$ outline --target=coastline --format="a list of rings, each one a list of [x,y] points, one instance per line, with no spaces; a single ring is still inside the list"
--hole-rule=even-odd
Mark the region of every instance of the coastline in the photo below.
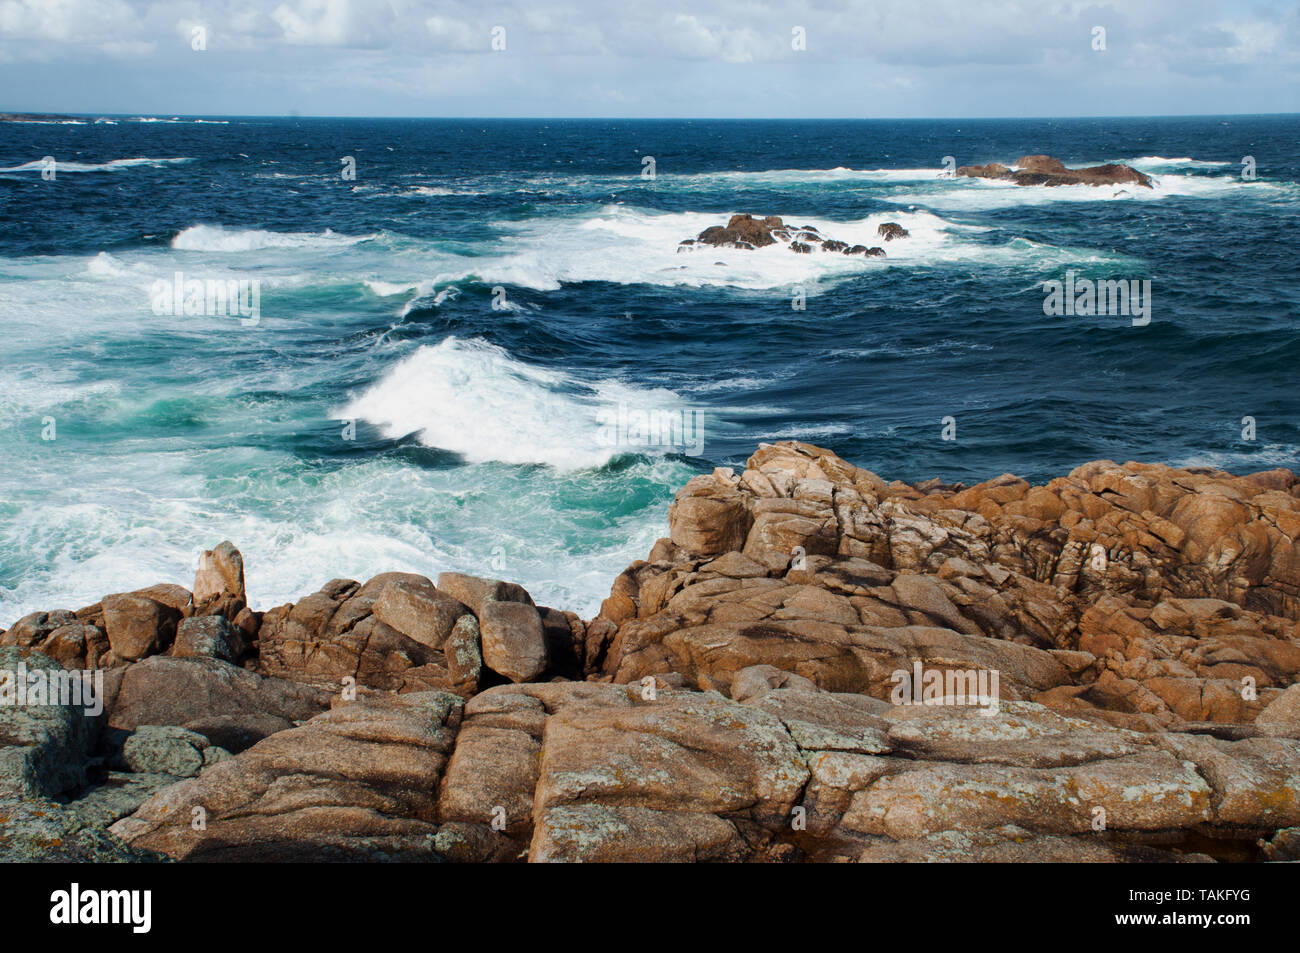
[[[1008,474],[972,487],[889,482],[815,445],[786,442],[760,446],[740,475],[725,467],[687,482],[669,510],[669,534],[619,575],[594,619],[537,605],[521,586],[452,573],[332,581],[296,602],[259,613],[248,610],[242,556],[227,542],[204,554],[192,591],[172,584],[108,596],[89,607],[28,615],[1,635],[3,667],[104,671],[105,714],[94,718],[57,706],[4,763],[5,801],[57,803],[52,815],[113,857],[340,859],[376,852],[397,859],[1101,859],[1267,859],[1294,851],[1300,811],[1300,481],[1286,469],[1246,475],[1097,460],[1037,488]],[[287,783],[332,813],[329,823],[280,794]],[[0,851],[39,850],[17,827]],[[205,808],[205,832],[186,826],[193,806]],[[926,695],[928,674],[938,673],[939,695]]]

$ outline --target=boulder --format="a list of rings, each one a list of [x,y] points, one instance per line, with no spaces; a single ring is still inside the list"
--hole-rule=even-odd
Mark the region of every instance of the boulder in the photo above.
[[[1062,161],[1056,158],[1040,154],[1024,156],[1015,161],[1015,165],[1017,169],[1025,171],[1057,174],[1064,173],[1068,171]]]
[[[176,639],[169,653],[175,657],[209,657],[237,664],[247,650],[242,632],[234,627],[223,615],[206,615],[184,619],[178,624]]]
[[[769,217],[759,220],[748,214],[738,214],[732,216],[725,227],[713,226],[701,232],[697,238],[697,242],[718,246],[734,245],[741,243],[753,248],[774,244],[776,240],[771,234],[772,230],[782,228],[782,220],[777,217]]]
[[[0,648],[0,761],[0,799],[55,799],[77,790],[86,783],[87,758],[96,739],[99,721],[87,716],[85,705],[49,703],[52,699],[48,688],[54,680],[66,674],[57,662],[33,649],[12,646]],[[27,679],[22,688],[25,703],[19,704],[19,681]],[[40,696],[34,694],[37,685],[42,686]]]
[[[39,643],[39,650],[58,661],[67,670],[85,670],[99,667],[99,660],[109,652],[109,643],[103,630],[96,626],[75,622],[55,629]]]
[[[533,681],[547,669],[548,650],[540,615],[535,607],[519,602],[488,602],[483,607],[479,620],[483,663],[491,670],[515,682]]]
[[[533,606],[533,599],[522,586],[499,580],[482,578],[460,573],[446,572],[439,574],[437,581],[438,590],[461,603],[477,616],[481,614],[482,607],[486,603],[492,601],[519,602]]]
[[[55,631],[78,621],[73,612],[66,610],[57,610],[49,612],[33,612],[20,619],[0,636],[0,647],[11,646],[26,648],[36,647]]]
[[[1255,718],[1254,724],[1269,734],[1288,735],[1300,738],[1300,684],[1293,684],[1274,698]]]
[[[243,556],[230,541],[224,541],[213,549],[203,551],[200,555],[193,590],[193,600],[196,607],[204,607],[224,596],[230,597],[242,603],[246,601]]]
[[[131,848],[100,826],[89,822],[77,813],[54,801],[36,800],[6,800],[0,797],[0,863],[67,863],[71,864],[154,863],[168,861],[165,856],[146,849]]]
[[[439,832],[436,793],[461,717],[461,698],[441,692],[379,695],[339,706],[295,728],[272,735],[236,757],[211,765],[197,776],[160,790],[134,814],[115,823],[110,831],[134,847],[156,850],[177,859],[201,861],[270,862],[373,861],[380,860],[435,861],[441,858],[434,839]],[[202,810],[206,825],[197,831],[191,823],[196,808]]]
[[[779,721],[767,712],[738,705],[714,695],[663,692],[655,701],[615,707],[573,706],[560,709],[547,723],[534,808],[536,826],[529,851],[531,860],[739,859],[753,852],[742,833],[754,825],[781,825],[788,817],[809,775],[806,765]]]
[[[1011,171],[1008,167],[996,162],[992,162],[984,165],[962,166],[955,169],[955,176],[960,177],[1001,178],[1008,176]]]
[[[868,247],[864,245],[858,244],[847,248],[843,249],[843,254],[848,255],[862,255],[866,257],[886,257],[885,249],[878,247]]]
[[[816,684],[810,680],[769,665],[755,665],[737,672],[731,683],[731,697],[738,702],[747,702],[761,697],[774,689],[787,688],[809,691],[818,691]]]
[[[179,610],[140,593],[123,593],[106,596],[102,601],[106,635],[114,655],[120,660],[133,661],[165,651],[172,644],[181,615]]]
[[[197,776],[205,765],[214,764],[231,756],[226,750],[213,746],[204,735],[178,727],[145,725],[139,728],[128,737],[123,745],[122,758],[133,772],[168,775],[176,778]]]
[[[440,591],[428,580],[421,577],[417,580],[396,579],[386,584],[376,598],[371,609],[376,619],[398,632],[430,648],[440,648],[461,616],[469,610],[462,603]]]
[[[444,645],[444,652],[447,669],[454,684],[467,686],[467,694],[472,695],[476,690],[482,674],[483,663],[479,625],[476,616],[467,613],[459,617]]]
[[[670,538],[675,545],[688,552],[704,556],[720,554],[741,548],[753,522],[745,497],[733,485],[710,476],[700,476],[692,479],[677,495],[669,510]]]
[[[133,731],[145,725],[180,726],[202,735],[216,745],[232,751],[241,751],[267,736],[287,729],[327,709],[331,695],[317,688],[260,675],[210,657],[154,657],[127,667],[108,706],[108,723],[111,728]]]
[[[263,615],[258,633],[258,668],[262,673],[336,690],[348,679],[376,689],[417,691],[451,689],[454,680],[447,669],[442,645],[458,620],[467,610],[460,602],[439,591],[425,576],[405,573],[384,573],[362,585],[353,580],[337,579],[296,603],[274,608]]]

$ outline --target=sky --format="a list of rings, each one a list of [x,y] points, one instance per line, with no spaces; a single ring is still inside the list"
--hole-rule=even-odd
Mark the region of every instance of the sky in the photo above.
[[[771,118],[1040,117],[1300,112],[1300,0],[1128,0],[1114,3],[1007,0],[832,0],[760,3],[743,0],[433,0],[159,0],[0,0],[0,111],[190,115]]]

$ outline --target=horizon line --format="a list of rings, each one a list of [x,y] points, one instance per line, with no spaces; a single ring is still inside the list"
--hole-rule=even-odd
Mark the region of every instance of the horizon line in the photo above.
[[[0,116],[46,116],[73,119],[102,118],[132,118],[259,119],[466,121],[564,121],[683,122],[898,122],[921,121],[1001,121],[1175,119],[1255,118],[1300,116],[1300,112],[1131,114],[1100,114],[1017,116],[918,116],[896,117],[831,116],[815,117],[773,116],[753,117],[725,116],[629,116],[609,115],[587,116],[423,115],[343,115],[276,113],[254,114],[158,112],[71,112],[7,109],[0,109]]]

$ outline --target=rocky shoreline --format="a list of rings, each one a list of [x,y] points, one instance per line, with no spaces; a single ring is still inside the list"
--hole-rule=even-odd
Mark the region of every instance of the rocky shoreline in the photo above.
[[[204,553],[191,591],[173,583],[107,596],[87,608],[32,613],[0,634],[0,670],[52,685],[67,671],[101,672],[102,713],[70,705],[0,704],[0,860],[125,860],[1226,861],[1300,858],[1300,481],[1286,469],[1247,475],[1098,460],[1037,488],[1009,474],[975,486],[890,483],[820,447],[791,442],[760,446],[741,474],[725,468],[690,480],[670,507],[668,536],[619,575],[595,619],[537,605],[520,585],[450,573],[333,580],[295,603],[258,613],[248,608],[242,556],[229,542]]]

